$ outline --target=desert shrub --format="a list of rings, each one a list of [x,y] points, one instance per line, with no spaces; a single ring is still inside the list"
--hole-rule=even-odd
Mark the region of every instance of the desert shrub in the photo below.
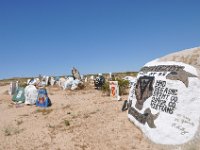
[[[85,85],[81,83],[79,83],[78,86],[77,90],[78,89],[80,89],[81,90],[85,88]]]
[[[119,95],[123,95],[127,94],[127,90],[129,86],[129,81],[117,78],[116,80],[112,80],[114,81],[118,81],[119,89]],[[101,89],[104,94],[108,94],[109,96],[110,93],[109,82],[105,82],[105,83],[102,87]]]
[[[68,120],[64,120],[65,126],[70,126],[70,122]]]
[[[42,113],[42,115],[46,115],[50,114],[53,110],[54,109],[40,109],[40,108],[34,111],[36,112],[33,113]]]
[[[127,90],[129,86],[129,81],[127,80],[119,79],[115,80],[118,81],[119,89],[119,95],[123,95],[127,94]]]
[[[19,84],[19,87],[21,87],[25,88],[27,86],[26,82],[19,82],[18,86]]]
[[[110,95],[109,82],[105,82],[102,87],[101,89],[103,93],[103,94]]]
[[[5,128],[4,130],[4,134],[5,136],[9,136],[13,133],[11,133],[11,128]]]
[[[124,72],[124,75],[127,76],[137,76],[137,72]]]

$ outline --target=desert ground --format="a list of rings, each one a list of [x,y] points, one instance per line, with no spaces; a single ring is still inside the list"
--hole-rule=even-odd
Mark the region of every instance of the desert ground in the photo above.
[[[143,135],[140,130],[129,121],[127,117],[127,112],[120,111],[124,101],[128,99],[128,95],[123,95],[121,101],[112,100],[111,97],[102,95],[102,92],[93,88],[87,88],[80,90],[71,91],[67,90],[63,91],[58,87],[47,87],[48,93],[52,103],[52,106],[46,109],[34,106],[28,106],[24,104],[15,104],[11,101],[11,97],[8,93],[9,85],[0,86],[0,150],[49,150],[116,150],[160,150],[161,148],[156,147],[155,144],[151,144]]]

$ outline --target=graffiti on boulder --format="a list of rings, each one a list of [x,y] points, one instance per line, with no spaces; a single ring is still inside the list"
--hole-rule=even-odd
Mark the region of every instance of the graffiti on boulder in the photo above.
[[[177,93],[178,93],[178,89],[171,89],[167,87],[166,86],[166,81],[158,80],[157,79],[155,86],[154,85],[154,90],[151,102],[151,106],[153,109],[160,110],[167,113],[172,114],[173,114],[174,109],[176,108],[176,103],[178,102],[178,98]]]
[[[147,123],[150,128],[156,128],[154,121],[155,120],[156,120],[159,115],[159,113],[155,114],[152,114],[150,108],[147,108],[144,112],[144,114],[139,113],[135,108],[131,107],[128,112],[130,114],[138,121],[143,124],[146,124]]]
[[[137,82],[135,90],[135,94],[136,96],[137,102],[135,106],[137,109],[141,110],[143,108],[143,104],[146,100],[147,99],[151,96],[152,96],[153,91],[153,87],[154,77],[144,76],[143,76],[139,78]]]

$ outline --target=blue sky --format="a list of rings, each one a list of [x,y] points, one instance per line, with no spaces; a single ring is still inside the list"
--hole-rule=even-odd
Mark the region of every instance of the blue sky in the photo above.
[[[138,71],[146,62],[173,52],[189,48],[200,46],[200,0],[103,0],[0,0],[0,79],[14,77],[38,76],[39,74],[48,75],[64,75],[71,74],[71,70],[74,65],[79,70],[81,74],[128,71]]]

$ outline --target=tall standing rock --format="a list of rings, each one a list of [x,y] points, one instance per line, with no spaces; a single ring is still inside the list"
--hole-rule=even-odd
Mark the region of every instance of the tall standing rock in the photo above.
[[[73,77],[76,79],[81,80],[81,77],[79,71],[74,67],[73,66],[72,73]]]

